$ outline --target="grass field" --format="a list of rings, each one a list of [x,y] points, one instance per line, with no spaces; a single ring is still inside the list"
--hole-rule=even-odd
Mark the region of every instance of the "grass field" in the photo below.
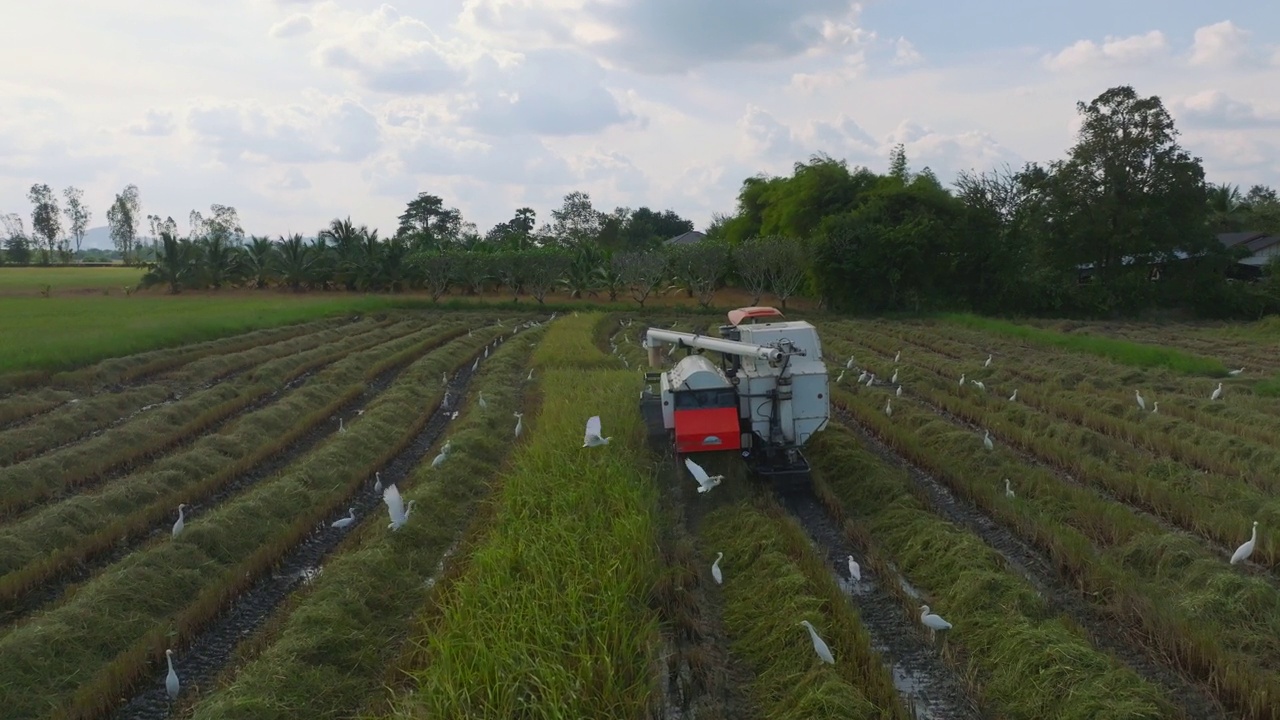
[[[959,315],[918,322],[817,318],[831,383],[831,425],[805,448],[814,470],[812,489],[780,496],[747,475],[736,454],[702,457],[725,482],[701,495],[682,464],[648,440],[636,407],[645,354],[638,342],[649,325],[710,333],[722,318],[658,308],[644,313],[384,308],[323,318],[354,298],[207,298],[137,298],[93,298],[139,314],[112,313],[114,358],[85,353],[5,391],[0,409],[0,718],[492,718],[779,719],[821,717],[914,718],[1280,718],[1280,419],[1280,400],[1269,390],[1279,369],[1269,329],[1124,323],[1019,325]],[[394,486],[414,510],[395,531],[377,485]],[[581,448],[584,422],[599,413],[609,445]],[[918,620],[924,603],[955,626],[935,638]],[[1248,562],[1227,562],[1257,520],[1258,543]],[[801,620],[809,621],[836,659],[821,664]],[[175,702],[164,690],[169,649],[183,690]],[[171,330],[183,312],[209,329],[185,337]],[[72,337],[75,317],[44,319]],[[5,298],[40,305],[89,298]]]
[[[108,292],[122,295],[125,287],[135,287],[139,282],[144,272],[142,268],[121,266],[114,267],[34,266],[24,267],[0,266],[0,297],[37,295],[47,288],[52,295],[79,294]]]

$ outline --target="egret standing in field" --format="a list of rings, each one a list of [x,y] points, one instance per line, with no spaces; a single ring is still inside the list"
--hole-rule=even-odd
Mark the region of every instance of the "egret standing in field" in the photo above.
[[[518,412],[514,412],[513,414],[518,420],[514,430],[514,434],[516,438],[520,437],[522,433],[522,413]]]
[[[984,383],[981,381],[972,381],[970,382],[980,390],[985,392],[986,388]]]
[[[380,471],[375,471],[375,481],[374,488],[375,492],[381,493],[383,489],[383,485],[380,476]]]
[[[526,378],[526,381],[532,381],[534,378],[534,370],[531,368]]]
[[[487,409],[487,402],[484,398],[483,391],[479,391],[477,403],[481,410]]]
[[[860,384],[865,382],[868,376],[868,372],[864,369],[857,378],[857,382]]]
[[[1007,478],[1004,479],[1005,489],[1005,496],[1010,499],[1012,499],[1016,497],[1014,492],[1011,487],[1010,480]]]
[[[853,556],[849,555],[847,559],[848,561],[848,569],[850,577],[852,581],[860,581],[861,579],[860,565],[855,560]]]
[[[345,433],[346,431],[344,421],[342,417],[339,417],[339,433]]]
[[[988,357],[984,363],[984,368],[985,368],[989,367],[992,362],[993,358],[993,354],[989,354]]]
[[[1016,388],[1009,398],[1010,402],[1016,402],[1017,398],[1018,391]]]
[[[448,455],[447,451],[443,450],[432,460],[431,467],[434,469],[439,467],[446,460]]]
[[[811,623],[806,620],[802,620],[799,624],[804,626],[808,630],[814,650],[822,662],[834,665],[835,661],[833,656],[829,648],[823,639],[819,636]]]
[[[179,504],[178,509],[179,517],[172,527],[172,538],[176,538],[183,530],[185,526],[184,510],[187,504]]]
[[[965,385],[966,378],[966,374],[962,373],[959,380],[959,385],[960,389],[963,389]]]
[[[895,364],[899,362],[900,360],[901,352],[900,350],[895,353],[894,360]]]
[[[897,384],[898,378],[899,373],[897,368],[895,368],[890,380],[890,384]]]
[[[1254,550],[1257,538],[1257,533],[1258,521],[1252,522],[1252,534],[1250,540],[1239,546],[1231,558],[1230,563],[1234,565],[1247,560],[1251,555]]]
[[[875,373],[871,373],[869,377],[866,382],[866,387],[872,387],[875,381]]]
[[[1222,396],[1223,392],[1223,384],[1221,381],[1211,395],[1211,401],[1216,401]]]
[[[985,449],[989,451],[993,450],[993,443],[991,439],[989,430],[986,430],[983,439],[983,445]]]
[[[349,515],[330,524],[332,528],[344,528],[350,526],[355,520],[354,509],[353,507],[349,509]]]
[[[699,484],[698,493],[707,493],[713,488],[721,483],[724,477],[723,475],[709,476],[707,472],[691,458],[685,457],[685,465]]]
[[[723,552],[719,552],[715,561],[712,566],[711,572],[713,577],[717,584],[722,584],[723,578],[719,564],[724,554]]]
[[[951,624],[939,616],[931,613],[929,605],[921,605],[921,623],[931,631],[931,637],[935,635],[937,631],[944,630],[948,630],[952,628]]]
[[[1241,366],[1241,368],[1234,370],[1229,371],[1228,374],[1233,377],[1238,376],[1244,372],[1245,368]]]
[[[884,409],[885,414],[890,417],[892,416],[891,400],[887,400],[886,405]]]
[[[845,370],[850,370],[854,368],[855,360],[853,356],[850,356],[845,366]]]
[[[903,387],[902,385],[898,385],[896,389],[895,394],[897,397],[901,397],[903,393]]]
[[[411,500],[407,506],[403,503],[403,498],[394,484],[387,487],[383,494],[383,499],[388,509],[391,521],[387,528],[397,530],[407,522],[415,501]]]
[[[841,370],[836,380],[837,385],[838,384],[842,382],[844,375],[846,371],[845,370]]]
[[[180,690],[180,682],[173,665],[172,660],[173,649],[166,649],[166,659],[168,666],[168,673],[166,679],[166,691],[171,701],[178,697]]]
[[[1141,394],[1139,390],[1135,390],[1135,399],[1137,404],[1141,410],[1146,410],[1146,404],[1145,400]]]
[[[606,437],[602,437],[602,428],[600,416],[593,416],[587,421],[584,439],[584,443],[582,447],[596,447],[606,445],[610,442],[611,438]]]
[[[1159,401],[1155,401],[1157,402],[1154,402],[1153,407],[1152,414],[1158,414],[1159,405]]]

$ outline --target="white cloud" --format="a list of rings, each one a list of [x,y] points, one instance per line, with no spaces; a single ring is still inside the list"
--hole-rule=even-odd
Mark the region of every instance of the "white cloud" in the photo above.
[[[313,185],[301,170],[295,167],[290,167],[278,181],[278,187],[285,190],[294,191],[310,189]]]
[[[1250,50],[1249,41],[1251,34],[1228,20],[1199,28],[1195,31],[1189,63],[1193,65],[1228,66],[1249,59],[1252,54]]]
[[[1169,46],[1164,34],[1157,29],[1144,34],[1125,37],[1107,36],[1101,44],[1087,39],[1078,41],[1057,53],[1044,57],[1045,66],[1054,71],[1067,71],[1100,66],[1130,66],[1149,62],[1168,53]]]
[[[1188,120],[1193,124],[1210,127],[1229,128],[1280,128],[1280,111],[1275,110],[1269,111],[1260,110],[1249,102],[1238,100],[1219,90],[1207,90],[1186,97],[1172,103],[1178,120]]]
[[[383,5],[368,15],[352,19],[343,16],[329,29],[337,36],[318,47],[316,57],[323,67],[344,72],[366,89],[385,94],[434,94],[454,87],[465,77],[460,67],[461,61],[429,26],[417,19],[403,15],[390,5]]]
[[[149,136],[166,136],[171,134],[175,131],[177,126],[172,113],[163,111],[148,110],[142,122],[136,123],[129,126],[129,132],[136,135]]]
[[[923,56],[918,52],[913,44],[905,38],[899,38],[895,43],[895,55],[893,61],[895,65],[904,66],[909,66],[918,64],[923,61]]]
[[[228,164],[277,162],[292,163],[310,163],[332,161],[357,162],[377,150],[380,139],[380,128],[376,118],[357,102],[347,99],[326,101],[318,108],[299,105],[266,108],[254,103],[219,103],[191,108],[187,116],[187,125],[199,141],[213,148],[221,162]]]
[[[308,15],[298,14],[289,17],[273,25],[268,32],[269,37],[280,39],[297,37],[310,33],[314,27],[314,23]]]

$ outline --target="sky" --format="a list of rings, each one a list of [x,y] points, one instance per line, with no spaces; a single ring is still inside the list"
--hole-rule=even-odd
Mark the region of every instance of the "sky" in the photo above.
[[[928,166],[947,184],[958,172],[1064,158],[1078,128],[1076,105],[1122,83],[1165,100],[1188,151],[1202,159],[1210,182],[1280,185],[1280,3],[1171,0],[970,0],[963,3],[934,0],[403,0],[395,2],[280,0],[44,0],[7,12],[0,37],[0,211],[31,216],[26,194],[33,183],[81,187],[97,227],[115,194],[128,184],[138,185],[143,213],[172,216],[185,233],[189,211],[234,205],[248,234],[312,234],[337,216],[392,234],[405,204],[421,191],[439,195],[483,231],[530,205],[544,222],[569,191],[587,191],[597,208],[671,208],[705,229],[714,212],[732,212],[743,179],[761,173],[786,174],[818,151],[884,172],[892,145],[903,142],[912,170]]]

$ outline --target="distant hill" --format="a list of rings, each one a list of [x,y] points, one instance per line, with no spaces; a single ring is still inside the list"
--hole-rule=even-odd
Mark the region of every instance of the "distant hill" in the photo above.
[[[114,246],[111,240],[109,227],[105,226],[88,228],[82,243],[82,249],[90,249],[113,250]]]

